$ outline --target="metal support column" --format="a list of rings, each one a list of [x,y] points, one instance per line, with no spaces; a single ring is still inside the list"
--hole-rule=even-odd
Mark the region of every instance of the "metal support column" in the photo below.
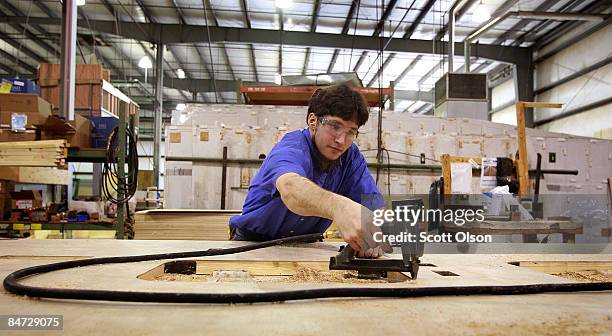
[[[531,102],[535,101],[534,90],[534,77],[532,59],[530,56],[529,58],[525,63],[513,66],[514,76],[515,96],[517,101]],[[534,109],[525,107],[525,126],[529,128],[534,128]]]
[[[76,44],[77,22],[77,9],[76,0],[64,0],[62,7],[62,32],[61,67],[60,108],[59,110],[60,116],[70,120],[74,120],[75,72],[75,58]]]
[[[154,161],[153,166],[154,182],[157,189],[160,190],[160,163],[161,155],[160,146],[162,133],[163,99],[163,55],[165,46],[162,44],[157,44],[157,49],[155,67],[156,80],[155,85],[155,91],[156,95],[154,117],[154,142],[153,159]]]
[[[126,117],[127,103],[121,100],[119,108],[118,137],[118,152],[117,167],[118,183],[117,199],[122,200],[125,196],[125,187],[119,183],[124,180],[125,176],[125,166],[126,144],[127,143],[126,136]],[[124,239],[124,229],[126,214],[128,210],[127,203],[121,203],[117,205],[116,228],[116,239]]]

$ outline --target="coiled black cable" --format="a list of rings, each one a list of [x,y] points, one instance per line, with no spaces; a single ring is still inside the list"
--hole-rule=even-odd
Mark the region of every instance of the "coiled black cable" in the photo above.
[[[30,267],[18,270],[8,275],[3,282],[4,288],[10,293],[32,297],[60,299],[137,302],[184,303],[255,303],[340,297],[388,297],[399,298],[433,296],[496,295],[512,295],[551,292],[602,291],[612,290],[612,282],[596,283],[573,283],[494,286],[474,286],[403,288],[366,288],[362,287],[307,289],[299,290],[256,293],[187,293],[92,290],[34,287],[20,284],[19,280],[23,278],[65,269],[103,264],[136,262],[156,260],[224,255],[238,253],[288,243],[322,240],[321,233],[284,238],[237,247],[221,249],[210,249],[203,251],[184,252],[135,256],[94,258],[69,261]]]
[[[103,166],[103,174],[102,189],[104,197],[115,204],[123,204],[129,201],[134,195],[137,189],[138,161],[138,155],[135,136],[129,128],[125,128],[127,140],[126,157],[125,163],[128,165],[128,170],[124,172],[124,176],[120,177],[118,173],[119,142],[118,135],[118,127],[115,127],[111,133],[108,140],[106,157]]]

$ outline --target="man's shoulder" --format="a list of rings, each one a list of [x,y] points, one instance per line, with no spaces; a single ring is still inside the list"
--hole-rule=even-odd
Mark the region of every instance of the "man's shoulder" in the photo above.
[[[303,133],[303,130],[297,130],[286,133],[276,145],[273,149],[279,150],[286,149],[293,149],[301,151],[308,146],[307,139]]]

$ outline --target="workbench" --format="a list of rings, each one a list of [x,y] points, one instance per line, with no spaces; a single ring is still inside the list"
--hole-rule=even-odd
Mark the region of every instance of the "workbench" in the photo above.
[[[450,223],[445,223],[443,226],[446,231],[451,232],[467,232],[479,235],[509,235],[518,234],[523,235],[524,242],[531,242],[532,236],[539,234],[561,234],[564,243],[574,243],[576,234],[583,234],[583,223],[569,220],[560,220],[548,219],[546,220],[521,220],[519,221],[485,220],[481,222],[470,222],[460,226]]]
[[[512,296],[427,297],[403,299],[325,299],[266,304],[245,304],[223,305],[136,303],[34,299],[7,294],[3,288],[0,297],[0,315],[29,314],[58,314],[64,317],[64,331],[45,331],[44,335],[125,334],[147,335],[152,334],[249,334],[262,335],[359,334],[368,331],[384,334],[449,335],[500,334],[522,335],[531,334],[612,334],[612,292],[554,293]],[[134,291],[188,292],[248,292],[310,288],[358,286],[424,286],[503,285],[545,283],[565,283],[573,281],[509,263],[539,261],[578,263],[584,261],[610,266],[612,259],[612,250],[608,246],[601,254],[424,254],[422,261],[436,266],[421,267],[418,280],[402,283],[347,284],[343,283],[292,283],[148,281],[137,277],[165,263],[158,261],[85,267],[60,271],[23,280],[27,284],[50,287]],[[39,264],[89,257],[134,255],[202,250],[213,247],[239,246],[243,242],[87,240],[1,240],[0,245],[0,278],[18,269]],[[272,247],[239,254],[197,259],[248,260],[325,261],[337,253],[338,243],[325,243]],[[487,250],[502,251],[493,244]],[[454,273],[456,276],[443,276],[444,272]],[[3,333],[21,335],[23,331]],[[581,244],[572,244],[574,249],[579,249]]]

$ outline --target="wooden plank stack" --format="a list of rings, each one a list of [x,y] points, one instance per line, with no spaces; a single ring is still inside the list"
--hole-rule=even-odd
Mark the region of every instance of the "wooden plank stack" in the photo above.
[[[32,141],[12,142],[0,143],[0,166],[15,166],[38,167],[66,167],[67,147],[67,140],[43,140],[41,141]]]
[[[181,210],[158,209],[135,212],[135,239],[168,240],[228,240],[229,220],[232,216],[240,214],[240,210]]]

